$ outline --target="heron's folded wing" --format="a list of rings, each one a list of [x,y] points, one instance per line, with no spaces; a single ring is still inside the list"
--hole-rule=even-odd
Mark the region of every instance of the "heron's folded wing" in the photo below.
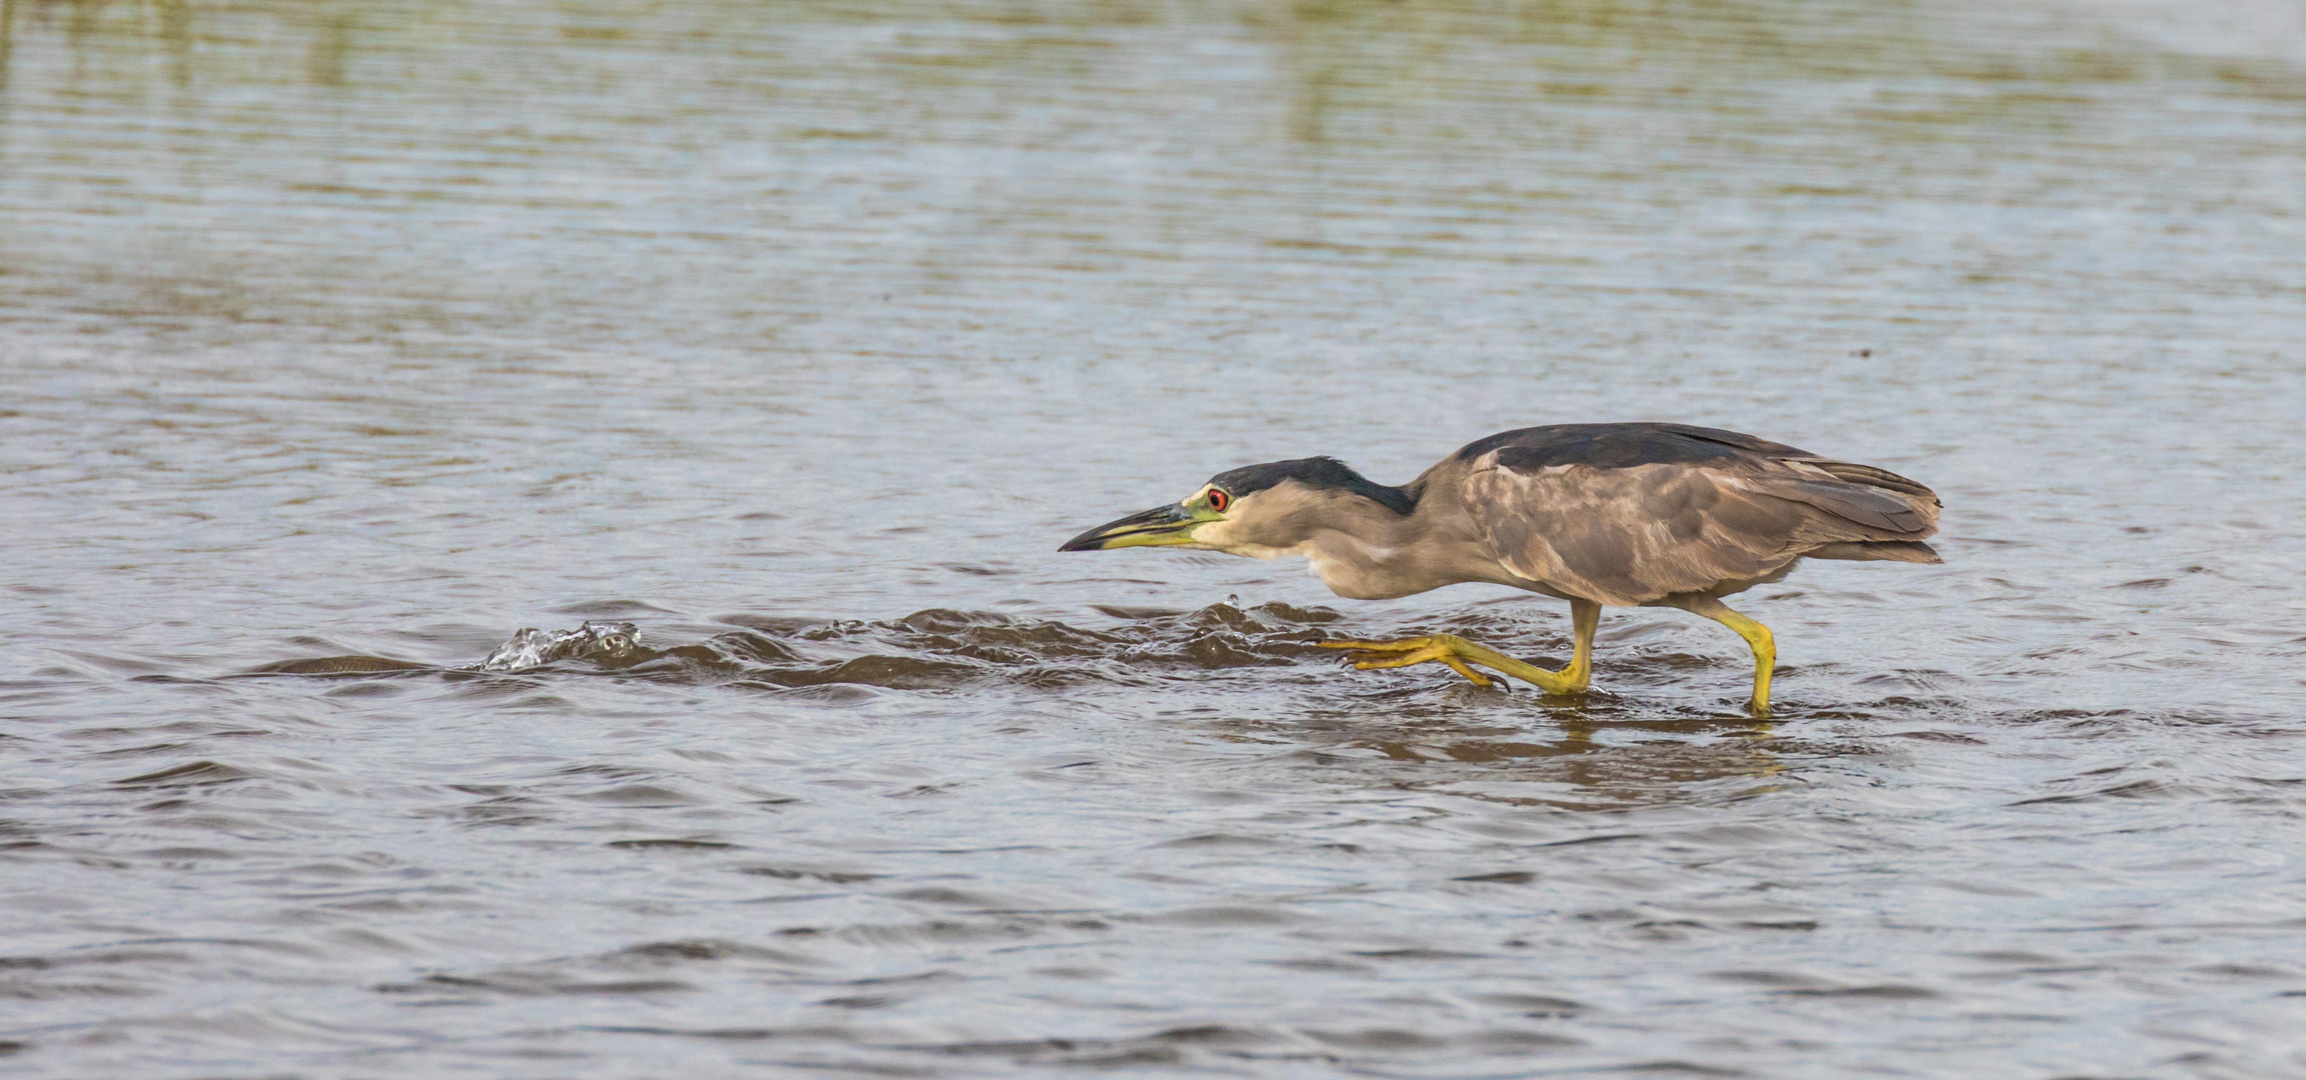
[[[1827,516],[1808,502],[1749,489],[1737,473],[1677,465],[1643,465],[1630,468],[1553,467],[1527,472],[1506,468],[1479,469],[1464,478],[1467,510],[1501,562],[1516,575],[1608,604],[1629,605],[1769,575],[1799,555],[1801,548],[1836,539],[1814,525]]]
[[[1892,534],[1888,536],[1852,536],[1845,539],[1900,539],[1925,535],[1934,530],[1933,515],[1926,515],[1913,500],[1883,489],[1855,483],[1770,476],[1742,481],[1747,490],[1807,504],[1851,523]]]
[[[1925,485],[1893,472],[1874,466],[1809,457],[1788,462],[1796,467],[1819,470],[1841,481],[1915,496],[1933,506],[1941,505],[1935,493]]]

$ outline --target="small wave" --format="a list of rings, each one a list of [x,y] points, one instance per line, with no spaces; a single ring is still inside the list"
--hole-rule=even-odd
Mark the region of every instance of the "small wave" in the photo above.
[[[999,613],[928,609],[895,620],[811,622],[737,615],[720,620],[739,628],[688,644],[650,647],[634,623],[590,621],[568,630],[523,629],[474,665],[444,667],[369,655],[290,659],[255,668],[252,675],[385,676],[424,672],[472,675],[516,674],[546,669],[693,682],[751,681],[789,690],[838,684],[921,691],[995,679],[1044,688],[1083,680],[1131,681],[1131,671],[1282,666],[1335,656],[1315,646],[1326,636],[1314,627],[1340,618],[1336,612],[1272,603],[1244,608],[1222,603],[1186,613],[1135,609],[1110,615],[1124,622],[1110,629],[1088,629],[1054,621],[1019,620]]]
[[[215,761],[201,760],[113,781],[114,786],[123,788],[197,786],[228,783],[258,778],[262,774]]]
[[[281,661],[254,669],[253,674],[319,675],[355,674],[368,675],[429,670],[428,666],[389,658],[363,655],[355,655]]]

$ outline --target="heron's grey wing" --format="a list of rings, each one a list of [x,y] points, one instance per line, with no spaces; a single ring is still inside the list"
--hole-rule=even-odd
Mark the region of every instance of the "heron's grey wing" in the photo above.
[[[1568,593],[1615,605],[1629,605],[1768,577],[1811,550],[1850,542],[1919,540],[1933,531],[1936,503],[1803,468],[1804,463],[1746,459],[1722,464],[1660,463],[1613,469],[1571,465],[1525,470],[1508,467],[1476,468],[1462,481],[1467,509],[1500,560],[1511,572]]]
[[[1808,456],[1751,462],[1748,484],[1755,490],[1811,504],[1841,520],[1867,529],[1868,535],[1836,537],[1840,540],[1891,541],[1918,541],[1934,533],[1942,503],[1932,490],[1920,483],[1878,467]]]
[[[1745,480],[1743,486],[1758,493],[1807,504],[1849,522],[1893,535],[1869,539],[1902,539],[1917,538],[1933,530],[1934,522],[1910,501],[1891,492],[1863,485],[1829,480],[1814,480],[1795,477],[1763,476]]]
[[[1620,468],[1557,466],[1526,472],[1509,468],[1478,469],[1464,480],[1468,510],[1501,561],[1511,572],[1567,593],[1615,605],[1634,605],[1677,593],[1705,590],[1722,582],[1764,576],[1786,563],[1787,539],[1804,528],[1806,504],[1743,491],[1709,470],[1662,464]]]
[[[1790,463],[1818,470],[1839,481],[1892,491],[1926,500],[1932,506],[1940,505],[1937,495],[1928,487],[1898,474],[1874,466],[1829,460],[1806,455]]]
[[[1579,464],[1602,468],[1618,468],[1644,464],[1717,462],[1747,459],[1817,458],[1807,451],[1737,432],[1672,423],[1639,422],[1553,425],[1517,429],[1492,435],[1463,447],[1452,458],[1472,464],[1486,458],[1489,463],[1527,471],[1554,465]]]

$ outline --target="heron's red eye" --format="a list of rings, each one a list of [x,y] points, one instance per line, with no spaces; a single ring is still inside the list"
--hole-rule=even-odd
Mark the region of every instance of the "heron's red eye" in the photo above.
[[[1221,514],[1226,510],[1231,500],[1229,495],[1220,489],[1211,489],[1207,497],[1210,507]]]

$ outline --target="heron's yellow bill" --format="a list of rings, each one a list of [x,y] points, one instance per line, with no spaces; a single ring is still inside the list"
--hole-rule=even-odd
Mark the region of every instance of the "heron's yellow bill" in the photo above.
[[[1136,513],[1089,530],[1061,545],[1060,551],[1106,550],[1140,546],[1180,546],[1194,544],[1193,531],[1204,523],[1221,519],[1222,515],[1210,510],[1178,504],[1171,504]]]

